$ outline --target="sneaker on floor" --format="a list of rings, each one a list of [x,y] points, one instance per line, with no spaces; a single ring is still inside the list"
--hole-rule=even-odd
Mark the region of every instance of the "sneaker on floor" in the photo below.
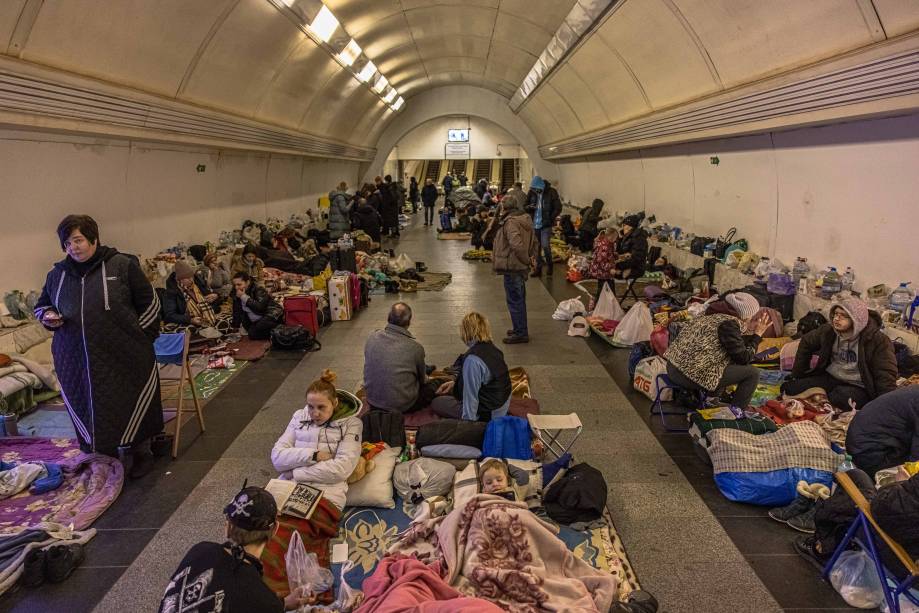
[[[775,508],[768,511],[768,516],[777,521],[787,524],[789,520],[810,510],[814,506],[815,502],[811,499],[799,494],[797,498],[791,503],[783,507]]]
[[[501,341],[505,344],[514,344],[529,343],[529,337],[527,336],[510,335],[505,338]]]
[[[815,532],[815,520],[816,506],[813,506],[812,508],[788,520],[787,524],[790,527],[801,532],[812,534]]]
[[[79,544],[70,544],[66,545],[58,545],[48,549],[45,569],[46,577],[49,582],[56,583],[64,581],[77,567],[83,561],[84,555],[83,546]]]
[[[154,468],[155,462],[153,454],[148,452],[149,453],[141,453],[133,454],[133,460],[129,475],[131,479],[139,479],[151,472]]]
[[[44,583],[45,577],[46,551],[38,548],[35,548],[28,551],[25,557],[23,565],[23,570],[19,579],[19,583],[26,587],[38,587]]]
[[[828,562],[832,554],[822,554],[817,551],[816,547],[817,539],[813,536],[803,536],[795,538],[793,545],[796,552],[820,571],[822,572],[827,562]]]

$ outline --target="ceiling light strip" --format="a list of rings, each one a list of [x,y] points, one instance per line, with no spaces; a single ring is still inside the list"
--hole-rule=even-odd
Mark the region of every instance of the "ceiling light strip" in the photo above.
[[[395,112],[401,109],[404,104],[404,100],[370,59],[366,56],[356,40],[351,37],[329,8],[320,0],[267,0],[273,6],[289,19],[318,45],[328,52],[338,63],[385,103]]]
[[[528,73],[509,102],[511,109],[516,113],[528,97],[535,92],[542,81],[546,79],[556,66],[584,36],[609,10],[617,0],[577,0]]]

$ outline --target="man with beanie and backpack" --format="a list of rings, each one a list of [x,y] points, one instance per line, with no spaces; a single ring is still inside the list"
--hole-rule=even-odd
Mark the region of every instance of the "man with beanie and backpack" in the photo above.
[[[259,558],[276,527],[277,505],[272,495],[263,488],[245,486],[224,509],[227,541],[222,544],[204,541],[193,546],[183,558],[167,587],[159,609],[159,613],[177,613],[187,611],[209,613],[221,611],[225,613],[276,612],[295,610],[303,605],[315,603],[315,596],[292,593],[282,601],[262,580],[262,565]]]

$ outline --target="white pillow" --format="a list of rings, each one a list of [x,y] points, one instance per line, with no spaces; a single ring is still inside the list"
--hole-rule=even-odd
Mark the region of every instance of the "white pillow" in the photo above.
[[[373,457],[374,469],[357,482],[349,486],[346,497],[346,507],[374,507],[391,509],[395,508],[392,479],[396,463],[401,451],[401,447],[397,448],[388,448]]]

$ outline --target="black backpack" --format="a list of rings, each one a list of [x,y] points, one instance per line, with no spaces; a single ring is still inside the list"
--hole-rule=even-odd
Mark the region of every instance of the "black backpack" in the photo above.
[[[286,350],[311,351],[317,351],[321,349],[321,344],[307,329],[300,325],[280,325],[271,330],[271,340],[273,349]]]
[[[810,311],[798,321],[797,330],[795,337],[799,338],[827,323],[826,317],[817,311]]]
[[[377,410],[371,410],[362,417],[363,426],[362,441],[371,443],[384,442],[393,448],[398,447],[404,448],[406,444],[404,418],[402,413]]]
[[[608,492],[607,485],[600,471],[586,463],[580,463],[568,470],[566,474],[548,488],[543,497],[545,509],[550,518],[561,524],[570,524],[578,522],[591,522],[601,518],[606,505]]]

